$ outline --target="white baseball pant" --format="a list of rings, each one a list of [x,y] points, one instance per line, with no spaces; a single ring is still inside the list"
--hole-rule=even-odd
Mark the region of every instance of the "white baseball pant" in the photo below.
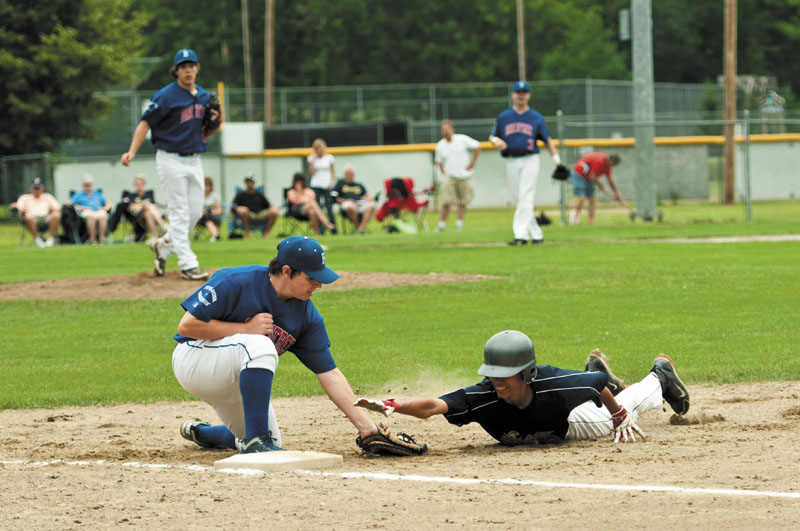
[[[215,340],[191,340],[177,345],[173,352],[172,362],[173,372],[181,386],[188,392],[204,401],[214,408],[221,420],[238,439],[245,438],[245,427],[243,405],[239,385],[240,372],[246,368],[257,368],[270,370],[275,373],[278,363],[278,355],[274,345],[266,335],[236,334],[231,336]],[[273,406],[270,401],[269,410],[268,428],[271,432],[274,444],[281,447],[281,436]]]
[[[510,157],[506,159],[506,173],[512,201],[516,203],[516,208],[513,221],[513,231],[515,239],[528,240],[543,240],[543,233],[536,220],[534,212],[534,201],[537,182],[540,169],[540,159],[538,153],[519,157]]]
[[[573,409],[568,416],[569,426],[565,440],[583,440],[596,439],[609,436],[613,433],[613,426],[611,415],[605,406],[597,407],[593,401],[588,401]],[[647,411],[660,408],[663,400],[660,379],[653,373],[649,373],[643,380],[627,387],[615,397],[618,403],[626,408],[635,423],[639,416]]]
[[[189,236],[197,222],[201,218],[204,193],[204,174],[199,154],[183,157],[176,153],[171,153],[158,149],[156,156],[156,166],[166,197],[169,226],[160,256],[166,260],[174,253],[177,255],[179,268],[183,270],[199,267],[198,259],[191,249]]]

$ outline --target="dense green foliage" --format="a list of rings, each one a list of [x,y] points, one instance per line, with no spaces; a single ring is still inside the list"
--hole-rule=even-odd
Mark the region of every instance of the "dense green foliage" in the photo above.
[[[3,100],[3,112],[0,116],[0,155],[53,151],[61,140],[88,137],[93,133],[86,124],[91,120],[102,117],[110,110],[108,101],[93,96],[95,92],[131,79],[131,59],[139,55],[139,46],[144,18],[141,14],[128,15],[131,0],[56,0],[49,2],[31,2],[23,0],[1,0],[0,5],[0,96]]]
[[[319,291],[313,298],[325,317],[335,358],[354,388],[364,393],[438,393],[475,381],[484,341],[498,330],[516,328],[533,336],[539,362],[579,369],[591,348],[600,347],[610,356],[615,372],[630,382],[644,376],[654,355],[662,351],[674,357],[687,384],[764,381],[800,378],[800,358],[795,354],[800,335],[795,306],[800,294],[797,278],[797,242],[702,243],[644,242],[650,238],[800,233],[800,201],[756,204],[756,222],[742,223],[741,205],[665,205],[666,221],[660,224],[629,223],[621,212],[600,212],[597,226],[545,226],[546,245],[512,248],[505,245],[513,212],[509,209],[475,210],[469,212],[464,233],[382,234],[375,225],[370,236],[326,236],[328,264],[336,270],[411,273],[465,273],[493,275],[501,278],[476,282],[344,291]],[[0,363],[0,408],[189,399],[170,373],[171,338],[182,313],[178,299],[130,301],[3,301],[0,316],[6,331]],[[143,245],[71,246],[42,249],[18,243],[17,227],[1,226],[0,231],[0,282],[147,271],[152,254]],[[204,266],[217,267],[266,262],[274,253],[275,240],[198,242],[195,247]],[[283,356],[275,383],[276,396],[296,396],[322,393],[314,377],[290,354]],[[114,290],[113,284],[97,290]]]
[[[61,140],[87,138],[93,134],[87,124],[107,113],[107,102],[91,95],[131,81],[139,88],[153,90],[164,86],[175,50],[190,46],[198,52],[203,70],[200,79],[208,85],[219,79],[231,87],[244,87],[244,63],[241,1],[198,3],[192,0],[56,0],[48,3],[1,0],[0,5],[0,89],[6,111],[0,119],[0,155],[52,150]],[[275,0],[276,87],[333,85],[509,81],[517,77],[516,1],[512,0],[406,0]],[[526,67],[528,79],[630,79],[630,42],[618,41],[618,10],[630,6],[630,0],[525,0]],[[652,1],[655,82],[716,82],[723,65],[723,3],[688,0]],[[800,0],[738,0],[738,73],[745,75],[774,76],[789,109],[800,82],[800,63],[791,60],[800,42]],[[265,0],[249,0],[249,26],[254,85],[264,86]]]
[[[488,2],[484,0],[410,0],[403,2],[360,0],[275,0],[276,86],[289,86],[491,81],[511,80],[517,77],[516,1],[510,0]],[[630,8],[630,0],[559,0],[524,0],[527,68],[529,79],[628,79],[630,75],[630,42],[618,41],[619,9]],[[139,85],[151,89],[161,86],[173,50],[189,45],[198,49],[207,76],[237,87],[244,86],[241,20],[241,2],[215,4],[198,11],[190,0],[176,0],[167,5],[157,0],[134,0],[134,5],[153,16],[147,30],[147,55],[164,58],[162,64]],[[723,66],[723,3],[686,0],[660,0],[652,2],[653,24],[654,73],[656,82],[714,83]],[[800,41],[800,2],[796,0],[738,0],[739,74],[777,76],[780,86],[800,87],[800,66],[789,60]],[[249,0],[251,50],[256,86],[263,86],[265,0]],[[174,16],[176,12],[194,11],[195,16],[187,21]]]

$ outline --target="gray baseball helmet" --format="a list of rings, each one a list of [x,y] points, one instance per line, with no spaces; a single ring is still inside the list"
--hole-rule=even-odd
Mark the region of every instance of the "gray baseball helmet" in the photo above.
[[[484,348],[484,362],[478,370],[479,376],[505,378],[521,373],[525,382],[531,382],[536,377],[536,362],[533,344],[529,337],[521,332],[513,330],[506,330],[496,334],[489,339]]]

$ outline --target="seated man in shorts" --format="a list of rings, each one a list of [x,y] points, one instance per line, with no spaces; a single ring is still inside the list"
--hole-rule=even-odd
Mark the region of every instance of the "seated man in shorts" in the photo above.
[[[241,221],[247,238],[251,238],[250,227],[250,221],[256,221],[265,222],[265,228],[263,234],[266,239],[279,214],[277,207],[271,204],[267,198],[256,190],[255,181],[253,174],[247,174],[245,178],[245,190],[237,194],[234,200],[234,211]]]
[[[30,193],[21,195],[17,201],[11,204],[10,208],[18,210],[20,218],[33,236],[35,243],[38,247],[50,247],[54,245],[60,220],[60,212],[61,208],[57,200],[50,194],[45,192],[44,182],[39,178],[35,178],[30,187]],[[49,233],[46,240],[40,234],[46,231]]]
[[[355,182],[355,174],[352,166],[348,165],[344,168],[344,178],[338,181],[334,189],[336,193],[336,200],[343,211],[352,222],[355,229],[355,234],[363,234],[368,223],[372,217],[375,207],[374,201],[367,191],[363,184]]]

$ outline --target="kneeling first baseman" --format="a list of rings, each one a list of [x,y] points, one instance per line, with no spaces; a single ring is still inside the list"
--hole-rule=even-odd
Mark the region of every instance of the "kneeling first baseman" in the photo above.
[[[522,332],[510,330],[498,333],[487,342],[484,349],[484,362],[477,373],[487,378],[477,384],[445,394],[438,398],[405,401],[360,399],[356,405],[389,415],[393,412],[425,418],[441,413],[450,423],[460,426],[475,422],[502,444],[511,446],[521,444],[553,444],[568,440],[583,440],[614,436],[614,442],[636,441],[636,436],[646,436],[637,425],[638,417],[645,412],[660,407],[665,399],[677,414],[685,414],[689,408],[689,392],[676,374],[673,362],[663,354],[656,356],[650,373],[639,382],[626,387],[611,373],[605,356],[600,351],[594,350],[587,360],[587,368],[597,372],[573,371],[536,363],[532,341]],[[615,397],[610,389],[623,389]]]
[[[277,254],[268,266],[252,265],[219,270],[205,285],[181,303],[185,313],[179,324],[172,361],[173,371],[181,386],[213,407],[224,424],[218,425],[197,421],[186,421],[181,428],[181,436],[206,448],[239,449],[241,453],[256,453],[281,450],[282,439],[270,398],[272,383],[280,355],[287,351],[293,352],[304,365],[316,374],[321,387],[359,432],[357,443],[365,452],[415,455],[425,451],[425,446],[402,434],[395,435],[373,423],[365,411],[354,406],[355,397],[345,377],[336,366],[330,350],[330,343],[322,316],[309,299],[317,289],[338,279],[339,275],[326,266],[324,252],[319,243],[307,237],[293,236],[280,241]]]

